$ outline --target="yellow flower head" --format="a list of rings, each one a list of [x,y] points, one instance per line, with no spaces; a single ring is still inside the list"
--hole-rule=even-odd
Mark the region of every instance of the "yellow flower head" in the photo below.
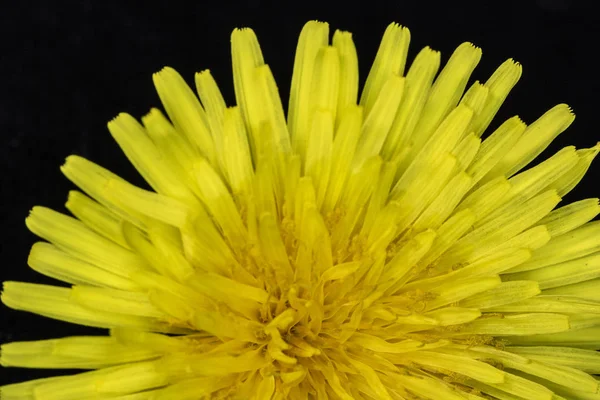
[[[152,77],[168,118],[155,108],[140,121],[123,113],[108,124],[111,134],[154,191],[138,188],[100,166],[78,156],[69,157],[61,171],[86,194],[72,190],[66,206],[74,217],[36,206],[25,222],[30,230],[47,241],[34,244],[28,262],[35,271],[71,284],[71,288],[5,281],[1,299],[7,306],[73,323],[111,329],[108,336],[76,337],[2,344],[0,361],[3,366],[92,369],[80,374],[8,385],[0,388],[1,400],[76,400],[87,399],[158,400],[234,399],[245,400],[363,399],[367,400],[458,399],[600,399],[599,383],[592,375],[600,369],[600,288],[600,222],[590,222],[600,211],[597,199],[586,199],[555,209],[561,199],[580,181],[600,148],[578,149],[566,147],[537,166],[524,170],[575,118],[566,104],[557,105],[528,126],[515,116],[489,132],[490,122],[521,75],[521,66],[509,59],[484,83],[467,84],[482,52],[470,43],[460,45],[440,72],[440,53],[425,47],[408,66],[409,30],[392,23],[387,29],[359,100],[357,55],[350,32],[336,31],[330,45],[328,24],[309,21],[299,36],[286,120],[277,87],[252,30],[235,30],[231,38],[236,105],[228,108],[209,70],[195,75],[198,98],[175,71],[167,67]]]

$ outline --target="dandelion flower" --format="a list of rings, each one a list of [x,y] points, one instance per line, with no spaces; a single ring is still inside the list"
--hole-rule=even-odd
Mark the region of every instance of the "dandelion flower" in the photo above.
[[[600,399],[597,375],[600,369],[600,272],[600,222],[590,222],[600,211],[598,199],[586,199],[558,207],[562,198],[581,180],[600,148],[566,147],[534,167],[526,168],[575,118],[566,104],[557,105],[528,126],[516,116],[488,131],[489,124],[521,74],[521,65],[508,59],[483,83],[468,84],[482,52],[470,43],[459,45],[440,72],[440,53],[426,47],[407,65],[409,30],[395,24],[388,26],[359,98],[357,53],[349,32],[336,31],[330,44],[328,24],[309,21],[299,36],[286,119],[275,82],[252,29],[235,30],[231,38],[236,105],[228,108],[209,70],[195,75],[196,96],[174,69],[166,68],[152,77],[167,115],[154,108],[139,121],[123,113],[108,124],[109,131],[153,191],[138,188],[85,158],[69,156],[61,172],[82,190],[70,192],[66,205],[74,218],[43,207],[34,207],[25,224],[44,241],[33,245],[28,262],[33,270],[68,283],[69,287],[5,281],[1,300],[9,307],[77,324],[110,329],[106,336],[72,337],[2,344],[0,362],[7,367],[89,369],[79,374],[12,384],[0,388],[2,400],[344,399],[469,399]]]

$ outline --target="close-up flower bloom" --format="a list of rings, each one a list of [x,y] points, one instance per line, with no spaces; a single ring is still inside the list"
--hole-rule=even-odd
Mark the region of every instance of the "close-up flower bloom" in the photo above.
[[[591,222],[600,211],[598,198],[558,205],[583,177],[600,149],[566,147],[534,166],[529,166],[575,119],[570,107],[559,103],[528,125],[515,115],[491,130],[487,128],[521,75],[521,65],[509,58],[484,82],[469,83],[482,51],[468,42],[459,46],[442,68],[439,52],[426,47],[408,64],[409,30],[393,23],[386,30],[360,96],[357,53],[350,33],[336,30],[331,41],[327,23],[311,21],[303,27],[297,47],[286,117],[274,78],[251,29],[234,30],[231,40],[236,106],[228,106],[208,69],[195,75],[196,95],[177,72],[168,66],[152,77],[166,114],[154,108],[139,121],[124,112],[107,124],[113,138],[153,191],[137,187],[80,155],[69,156],[60,171],[81,190],[70,191],[66,205],[73,217],[36,205],[26,220],[27,228],[44,240],[33,245],[27,262],[34,271],[70,284],[60,286],[4,281],[1,299],[5,306],[76,324],[109,329],[107,336],[78,336],[2,344],[0,364],[5,367],[91,370],[76,374],[0,386],[1,400],[53,400],[340,399],[347,400],[478,399],[525,400],[599,399],[600,349],[600,222]]]

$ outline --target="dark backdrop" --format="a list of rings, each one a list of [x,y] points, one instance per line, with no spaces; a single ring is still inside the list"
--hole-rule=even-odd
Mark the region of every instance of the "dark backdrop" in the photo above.
[[[55,283],[29,270],[25,262],[29,248],[36,239],[24,226],[24,219],[32,206],[39,204],[62,210],[70,184],[60,173],[58,168],[68,154],[79,154],[103,165],[139,185],[142,181],[120,152],[105,128],[105,123],[122,110],[139,117],[160,103],[152,87],[151,74],[166,65],[176,68],[192,83],[194,72],[209,68],[219,83],[229,104],[233,105],[229,44],[229,34],[234,27],[250,26],[257,32],[267,62],[271,66],[283,98],[287,99],[297,35],[306,20],[318,19],[330,22],[331,27],[352,31],[358,50],[363,83],[374,56],[381,36],[388,23],[395,21],[409,27],[412,34],[410,57],[426,44],[442,52],[443,61],[461,41],[471,41],[483,48],[483,59],[475,73],[477,79],[485,80],[498,64],[511,56],[525,65],[522,79],[500,112],[501,119],[518,114],[528,123],[557,103],[568,102],[577,114],[576,123],[550,147],[552,152],[567,144],[590,147],[600,138],[597,127],[599,79],[596,61],[600,19],[593,9],[591,0],[441,1],[346,1],[341,5],[329,3],[248,1],[233,3],[227,1],[157,2],[90,1],[6,1],[0,14],[0,191],[2,225],[0,279]],[[0,307],[0,342],[100,333],[100,330],[75,326]],[[593,171],[566,200],[600,196],[600,191],[595,184],[600,168],[598,161]],[[55,373],[0,368],[0,384],[51,375]]]

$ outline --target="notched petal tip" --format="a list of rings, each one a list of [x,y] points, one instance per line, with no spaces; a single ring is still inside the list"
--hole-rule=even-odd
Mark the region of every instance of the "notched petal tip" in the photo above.
[[[566,106],[568,111],[572,116],[574,119],[576,115],[575,115],[574,111],[571,106],[570,106],[566,104],[564,105]]]
[[[161,79],[170,77],[177,76],[181,78],[178,72],[173,68],[169,66],[164,66],[163,68],[156,72],[152,74],[152,77],[155,84],[157,83],[157,80],[161,80]]]
[[[115,128],[121,123],[129,123],[133,122],[137,123],[137,121],[135,121],[134,117],[127,113],[123,112],[121,112],[110,120],[107,124],[108,129],[110,130]]]
[[[305,27],[311,25],[317,26],[315,25],[327,26],[328,28],[329,24],[329,23],[325,21],[315,20],[317,19],[309,21],[305,24]]]
[[[547,112],[543,117],[548,117],[553,118],[550,122],[555,122],[560,128],[561,132],[565,130],[574,122],[576,116],[572,108],[568,104],[564,103],[560,103]]]
[[[339,29],[334,32],[334,42],[336,39],[336,37],[342,37],[346,39],[347,40],[352,40],[353,34],[352,36],[352,32],[341,30]]]
[[[201,71],[195,73],[195,76],[196,78],[210,76],[212,75],[210,69],[205,69]]]
[[[73,164],[79,161],[82,157],[75,155],[70,155],[66,157],[64,162],[59,168],[63,175],[68,176],[69,171],[73,168]]]
[[[391,22],[386,29],[386,33],[389,31],[400,31],[400,33],[404,33],[409,34],[409,32],[410,32],[408,28],[396,22]]]
[[[455,51],[457,52],[461,51],[475,52],[480,58],[482,51],[482,49],[475,44],[471,42],[463,42],[457,47]]]

